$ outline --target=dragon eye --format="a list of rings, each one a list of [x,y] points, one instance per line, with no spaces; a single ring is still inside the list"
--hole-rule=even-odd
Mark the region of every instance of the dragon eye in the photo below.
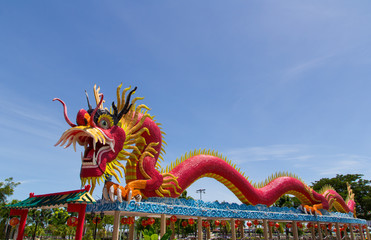
[[[98,120],[98,126],[104,129],[109,129],[113,124],[113,120],[111,116],[107,114],[104,114],[100,116]]]

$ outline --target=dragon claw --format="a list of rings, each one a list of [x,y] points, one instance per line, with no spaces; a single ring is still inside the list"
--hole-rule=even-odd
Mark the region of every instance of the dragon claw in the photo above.
[[[125,201],[129,204],[132,199],[133,199],[138,202],[140,202],[142,198],[141,194],[142,193],[138,190],[134,188],[136,187],[129,184],[127,186],[123,187],[119,185],[112,182],[107,182],[104,187],[103,190],[103,197],[105,200],[109,200],[113,202],[117,200],[117,201],[121,202]]]
[[[128,194],[127,200],[128,204],[130,203],[132,196],[132,190],[130,190]]]
[[[117,200],[121,203],[123,201],[122,198],[122,192],[120,188],[118,188],[117,191]]]
[[[108,192],[106,187],[104,187],[103,190],[103,197],[105,200],[109,200]]]
[[[113,185],[111,185],[111,187],[109,189],[109,197],[112,202],[114,201],[114,193],[115,189]]]
[[[322,208],[322,204],[318,204],[316,205],[311,206],[307,205],[302,205],[301,210],[306,214],[310,214],[315,216],[319,215],[323,215],[322,214],[318,209],[321,209]]]

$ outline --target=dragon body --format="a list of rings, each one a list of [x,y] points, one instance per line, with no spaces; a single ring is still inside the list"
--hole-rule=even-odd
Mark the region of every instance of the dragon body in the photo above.
[[[272,205],[282,196],[286,194],[294,195],[301,201],[304,211],[321,214],[320,209],[330,210],[333,206],[337,211],[346,213],[355,211],[354,195],[348,186],[348,198],[346,202],[332,187],[327,187],[318,193],[308,186],[296,176],[286,173],[277,173],[261,184],[252,184],[245,175],[230,161],[217,152],[206,150],[196,150],[186,154],[164,169],[160,164],[165,152],[162,146],[167,143],[163,140],[163,133],[161,127],[148,112],[149,108],[144,105],[135,105],[136,101],[143,98],[130,99],[136,89],[132,90],[126,95],[130,88],[121,91],[121,84],[117,90],[117,105],[113,102],[110,109],[103,108],[103,94],[99,93],[100,89],[94,86],[94,95],[97,106],[93,109],[91,106],[87,95],[89,110],[82,109],[78,112],[76,120],[77,124],[72,123],[67,116],[67,109],[63,101],[57,98],[64,106],[64,115],[67,122],[71,127],[63,133],[56,145],[68,147],[72,144],[76,151],[76,143],[84,147],[84,151],[81,155],[82,163],[80,175],[83,186],[87,183],[91,184],[93,192],[97,183],[104,182],[104,195],[114,200],[115,195],[119,201],[152,197],[169,197],[176,198],[194,182],[199,179],[205,177],[213,178],[220,182],[233,192],[242,203],[255,205],[259,204]],[[124,187],[111,181],[107,176],[113,176],[120,182],[120,177],[124,178],[122,170],[124,171],[126,186]],[[126,160],[126,165],[121,164]]]

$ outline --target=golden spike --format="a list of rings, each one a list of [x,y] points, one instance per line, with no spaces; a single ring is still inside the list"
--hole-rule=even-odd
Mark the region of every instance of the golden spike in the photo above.
[[[170,198],[171,195],[171,192],[168,190],[164,189],[161,187],[159,188],[160,192],[161,192],[165,194],[168,194]]]
[[[117,109],[121,109],[121,103],[120,94],[120,90],[122,86],[122,83],[118,86],[116,94],[117,96]]]
[[[162,186],[160,187],[165,188],[172,188],[174,191],[174,193],[179,194],[176,189],[176,187],[172,184],[162,184]],[[170,191],[168,192],[170,193]],[[168,194],[170,195],[172,194]]]
[[[137,146],[129,145],[122,147],[125,149],[129,149],[133,150],[133,153],[141,154],[141,153],[138,148]]]
[[[134,106],[137,100],[142,100],[145,98],[143,97],[136,97],[131,101],[131,105],[132,103]],[[133,95],[135,93],[134,91]]]
[[[106,172],[111,175],[113,175],[113,172],[108,168],[110,167],[107,167],[105,172]]]
[[[163,183],[169,183],[174,181],[174,179],[168,178],[169,179],[165,179],[164,178]]]
[[[150,134],[148,128],[145,127],[143,128],[134,134],[130,135],[130,136],[128,140],[137,138],[138,137],[144,133],[145,131],[149,136]]]
[[[82,186],[85,186],[86,184],[86,178],[81,178],[81,182]]]
[[[116,164],[123,169],[125,174],[126,174],[126,168],[121,162],[117,161],[116,160]]]
[[[91,194],[92,194],[95,188],[95,184],[96,186],[95,182],[91,184],[93,185],[92,186],[89,192]]]
[[[163,197],[165,196],[158,190],[155,190],[155,192],[158,196]]]
[[[130,134],[135,132],[139,130],[142,126],[146,118],[150,116],[148,114],[144,114],[146,115],[143,115],[139,122],[136,124],[135,125],[135,121],[130,122],[129,127],[131,128],[128,132],[127,134]]]
[[[88,180],[88,184],[91,185],[91,177],[88,177],[87,180]]]
[[[112,168],[113,168],[119,172],[121,177],[122,179],[123,177],[122,171],[116,166],[117,165],[112,164]]]
[[[126,99],[125,98],[126,92],[131,89],[131,86],[130,86],[126,88],[122,91],[121,98],[121,108],[124,107]]]
[[[136,111],[143,111],[145,113],[149,111],[151,109],[144,104],[141,104],[136,107]]]

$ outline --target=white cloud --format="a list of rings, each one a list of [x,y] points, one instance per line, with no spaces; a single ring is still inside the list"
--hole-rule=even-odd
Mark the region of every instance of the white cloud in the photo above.
[[[242,148],[225,151],[228,158],[239,167],[243,170],[248,169],[249,175],[255,175],[254,177],[258,179],[259,177],[269,175],[263,170],[274,171],[288,171],[296,174],[304,179],[308,182],[318,180],[324,177],[335,177],[336,174],[363,174],[366,176],[371,176],[371,170],[366,167],[371,161],[371,157],[345,153],[334,152],[328,153],[330,151],[337,151],[333,147],[325,146],[317,146],[301,145],[281,145],[259,146]],[[262,169],[260,174],[255,174],[254,170]]]
[[[291,67],[292,68],[287,69],[285,73],[284,74],[284,79],[288,80],[289,79],[298,75],[326,64],[326,63],[330,58],[334,57],[334,54],[328,54],[323,56],[312,59],[307,60]]]
[[[310,156],[305,154],[302,155],[302,151],[303,153],[307,147],[303,145],[271,145],[269,146],[261,146],[241,148],[228,150],[226,152],[226,156],[234,162],[242,163],[256,161],[279,160],[299,160],[297,161],[304,160],[310,158]]]

